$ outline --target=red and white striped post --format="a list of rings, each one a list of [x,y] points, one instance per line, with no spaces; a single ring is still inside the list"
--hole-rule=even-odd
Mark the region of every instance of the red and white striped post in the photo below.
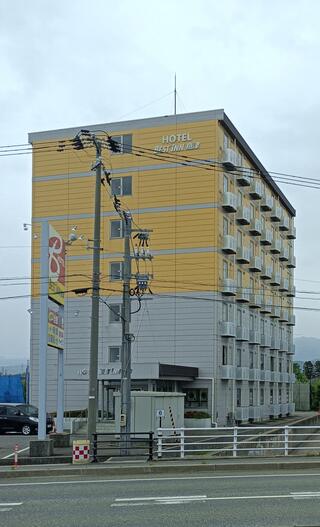
[[[18,468],[18,446],[16,443],[14,450],[14,467],[15,469]]]

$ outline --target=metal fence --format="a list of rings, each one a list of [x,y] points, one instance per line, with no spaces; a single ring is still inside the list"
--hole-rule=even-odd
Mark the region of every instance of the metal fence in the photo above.
[[[112,433],[97,433],[93,434],[92,462],[104,461],[113,456],[125,456],[144,457],[151,461],[153,457],[156,444],[154,438],[154,432],[126,433],[117,434],[110,432]]]
[[[186,428],[171,429],[167,428],[159,428],[155,440],[155,453],[159,459],[174,457],[183,457],[207,454],[213,456],[267,456],[310,455],[320,455],[320,426],[309,425],[309,426],[278,426],[251,427],[199,428],[190,429]]]

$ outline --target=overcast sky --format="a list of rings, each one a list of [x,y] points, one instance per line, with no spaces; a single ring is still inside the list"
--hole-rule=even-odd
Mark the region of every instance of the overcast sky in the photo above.
[[[320,36],[319,31],[320,2],[316,0],[183,0],[145,1],[67,0],[0,0],[0,100],[1,114],[0,145],[27,143],[27,132],[168,114],[173,112],[173,78],[177,71],[178,113],[223,108],[268,170],[287,172],[308,177],[319,178],[320,161],[318,124],[320,120],[319,67]],[[22,224],[31,220],[31,160],[29,156],[0,157],[1,184],[1,210],[0,277],[30,277],[30,234],[23,230]],[[320,309],[320,295],[319,190],[280,185],[297,210],[296,285],[298,291],[309,291],[297,294],[296,305]],[[29,353],[29,298],[22,300],[0,300],[1,340],[0,357],[27,357]],[[320,337],[320,312],[296,310],[296,335]],[[2,280],[0,284],[0,296],[29,294],[29,285],[10,285]],[[319,292],[318,296],[309,295],[310,291]]]

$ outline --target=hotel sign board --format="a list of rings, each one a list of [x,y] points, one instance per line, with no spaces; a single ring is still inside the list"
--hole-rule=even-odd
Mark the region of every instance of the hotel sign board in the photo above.
[[[177,133],[173,134],[163,135],[161,139],[161,143],[154,147],[154,151],[157,153],[169,153],[187,151],[199,149],[201,143],[193,140],[189,132],[184,132],[182,133]]]

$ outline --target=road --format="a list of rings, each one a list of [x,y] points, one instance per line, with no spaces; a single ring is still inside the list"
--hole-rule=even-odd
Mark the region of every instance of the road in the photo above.
[[[21,453],[21,455],[29,455],[28,450],[30,439],[36,439],[36,436],[25,436],[18,434],[2,434],[0,437],[0,459],[4,458],[11,455],[14,451],[15,445],[18,445],[18,449]]]
[[[85,527],[172,527],[193,527],[197,526],[227,527],[231,526],[244,527],[265,527],[320,526],[320,472],[310,470],[293,473],[242,474],[216,475],[171,475],[167,477],[147,477],[106,479],[98,478],[89,480],[67,477],[56,479],[46,478],[14,479],[0,480],[0,524],[9,527],[16,527],[21,524],[25,527]]]

